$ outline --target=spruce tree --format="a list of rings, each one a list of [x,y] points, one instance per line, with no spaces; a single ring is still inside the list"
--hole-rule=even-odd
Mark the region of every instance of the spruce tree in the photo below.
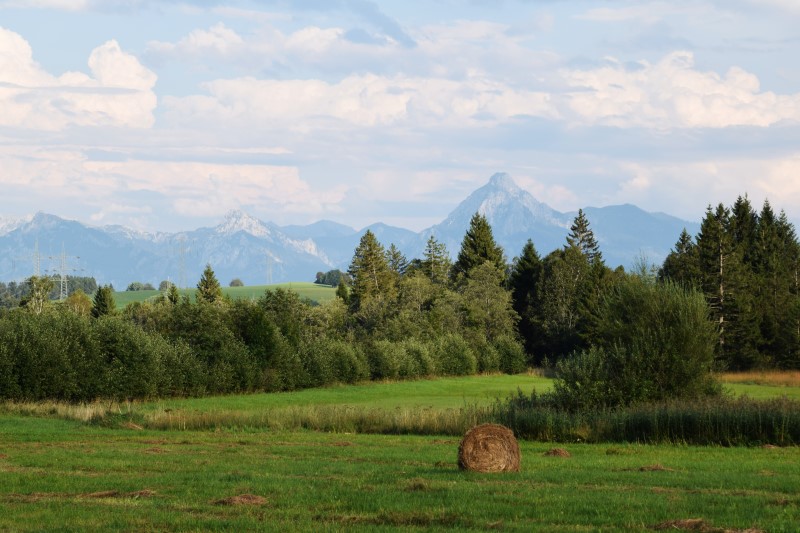
[[[744,369],[751,368],[759,363],[757,322],[754,313],[753,282],[746,267],[742,261],[741,251],[733,237],[730,210],[720,203],[713,211],[710,205],[706,211],[697,239],[698,259],[701,271],[701,288],[709,304],[712,316],[718,325],[719,338],[717,357],[731,369]]]
[[[476,212],[471,218],[469,227],[465,235],[456,261],[452,269],[452,280],[468,278],[472,269],[488,261],[505,277],[506,267],[503,250],[495,241],[491,228],[485,216]]]
[[[350,296],[351,306],[358,309],[371,301],[386,303],[394,298],[396,291],[396,285],[394,275],[389,267],[384,249],[372,232],[367,230],[356,249],[348,271],[352,280]]]
[[[94,295],[93,304],[91,315],[95,318],[115,313],[116,306],[113,295],[113,287],[106,285],[98,288]]]
[[[698,253],[697,248],[691,236],[684,227],[677,242],[666,258],[659,272],[659,280],[664,281],[669,280],[685,287],[699,287],[701,275],[698,260]]]
[[[579,209],[578,215],[575,218],[570,228],[570,232],[567,238],[567,247],[571,247],[575,248],[588,258],[590,264],[594,265],[603,263],[602,255],[592,229],[586,216],[582,209]]]
[[[437,285],[444,285],[447,283],[449,274],[451,267],[451,260],[446,245],[438,241],[432,234],[428,239],[420,266],[423,273],[430,281]]]
[[[405,275],[409,265],[408,260],[402,252],[398,249],[394,243],[392,243],[386,253],[387,262],[391,271],[399,278]]]
[[[530,358],[537,352],[542,339],[541,320],[538,312],[539,302],[538,290],[542,273],[542,262],[531,239],[527,240],[519,257],[515,258],[511,270],[509,281],[514,309],[519,316],[518,330],[525,344],[525,348]]]
[[[222,290],[220,285],[210,264],[207,264],[201,277],[197,285],[196,298],[198,302],[214,303],[222,300]]]

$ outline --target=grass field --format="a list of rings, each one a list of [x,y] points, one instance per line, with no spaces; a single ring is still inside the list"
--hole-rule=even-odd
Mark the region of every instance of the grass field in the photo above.
[[[179,530],[351,531],[396,530],[620,531],[796,531],[800,517],[800,448],[739,448],[521,442],[522,472],[500,475],[465,473],[456,469],[459,438],[436,435],[374,435],[337,431],[323,432],[213,423],[201,430],[154,424],[152,430],[133,423],[100,425],[73,420],[103,406],[71,407],[41,405],[39,412],[0,404],[0,531]],[[514,391],[547,390],[552,381],[533,375],[503,376],[497,375],[395,383],[376,383],[273,394],[166,400],[112,408],[137,413],[140,421],[162,421],[168,416],[221,421],[299,409],[327,413],[326,409],[379,410],[383,412],[440,413],[489,403]],[[762,384],[730,385],[753,387],[759,397],[795,395],[797,387]],[[555,446],[565,449],[572,457],[551,457],[545,453]],[[21,416],[23,412],[37,412],[42,416]]]
[[[259,299],[267,289],[272,290],[279,288],[296,291],[300,296],[319,303],[335,299],[335,288],[328,286],[305,282],[292,282],[279,284],[258,286],[232,287],[222,287],[223,294],[229,296],[233,299]],[[118,308],[122,308],[133,302],[141,302],[159,297],[162,293],[156,290],[150,291],[122,291],[113,293]],[[195,288],[179,289],[179,293],[189,297],[193,302],[195,297]]]
[[[781,449],[648,446],[568,445],[569,458],[545,456],[550,445],[521,442],[522,468],[520,473],[499,475],[463,473],[456,468],[457,438],[357,435],[308,432],[240,431],[143,431],[99,428],[68,421],[0,416],[0,531],[158,530],[291,531],[405,529],[543,531],[644,531],[660,526],[667,528],[685,520],[703,520],[709,531],[745,530],[795,531],[800,515],[800,454],[796,448]]]

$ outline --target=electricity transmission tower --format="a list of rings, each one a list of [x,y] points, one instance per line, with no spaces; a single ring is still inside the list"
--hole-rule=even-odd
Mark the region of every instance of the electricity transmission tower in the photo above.
[[[60,282],[60,291],[59,300],[63,300],[67,298],[68,294],[68,287],[67,272],[77,272],[80,270],[76,268],[71,268],[68,264],[68,259],[81,259],[77,256],[67,256],[62,242],[62,253],[58,256],[48,256],[49,259],[58,261],[58,266],[53,277],[58,277]]]

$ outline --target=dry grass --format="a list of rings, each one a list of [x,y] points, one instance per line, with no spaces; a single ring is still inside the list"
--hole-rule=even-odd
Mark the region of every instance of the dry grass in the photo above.
[[[0,413],[5,414],[55,418],[88,422],[102,419],[110,414],[123,413],[125,409],[130,410],[130,405],[126,405],[115,402],[98,402],[75,404],[51,401],[31,402],[9,402],[0,402]]]
[[[266,497],[250,494],[240,494],[242,495],[233,496],[214,501],[214,505],[234,506],[243,505],[263,505],[267,503]]]
[[[554,448],[547,451],[542,455],[552,457],[557,457],[568,458],[572,455],[566,450],[562,448]]]
[[[693,531],[703,533],[764,533],[762,530],[753,528],[745,529],[734,529],[722,528],[713,526],[703,519],[680,519],[663,522],[652,527],[652,529],[661,531],[665,530],[670,531]]]
[[[754,371],[730,373],[724,373],[719,376],[720,381],[724,383],[749,384],[790,387],[800,387],[800,371],[783,371],[772,370],[768,371]]]

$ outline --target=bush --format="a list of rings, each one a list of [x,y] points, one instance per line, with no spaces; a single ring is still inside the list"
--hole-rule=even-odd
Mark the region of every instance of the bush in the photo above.
[[[509,336],[502,336],[494,341],[494,346],[499,356],[499,370],[507,374],[518,374],[524,372],[527,368],[525,350],[521,343]]]
[[[477,362],[476,357],[469,345],[461,336],[454,334],[446,334],[438,340],[435,346],[435,357],[438,373],[442,375],[468,375],[475,374],[477,370]]]
[[[385,340],[381,340],[369,343],[367,350],[367,359],[369,363],[370,375],[372,379],[396,379],[399,377],[401,364],[405,358],[406,354],[404,349],[400,344]]]
[[[67,311],[50,311],[37,315],[20,310],[5,314],[0,321],[0,398],[16,400],[38,400],[49,399],[69,401],[84,401],[96,398],[105,367],[96,361],[97,349],[89,320]]]
[[[576,409],[599,405],[613,407],[678,398],[693,398],[718,394],[721,389],[712,376],[714,352],[717,336],[715,325],[709,320],[709,311],[702,293],[668,282],[660,284],[642,277],[629,276],[615,285],[599,306],[593,320],[594,346],[559,363],[554,391],[563,405]]]
[[[159,381],[165,378],[163,360],[171,347],[167,341],[156,335],[149,335],[135,325],[112,316],[106,316],[98,319],[94,325],[94,332],[97,338],[101,356],[107,368],[106,383],[103,392],[103,396],[121,400],[143,399],[155,397],[159,392]]]
[[[422,377],[431,376],[436,373],[436,368],[428,345],[421,342],[415,339],[409,339],[402,342],[406,355],[406,363],[408,366],[407,377]],[[403,371],[401,367],[401,376]]]
[[[472,336],[471,346],[476,358],[477,367],[477,371],[483,373],[490,373],[497,372],[500,368],[500,355],[494,345],[488,342],[486,338],[482,336]]]

